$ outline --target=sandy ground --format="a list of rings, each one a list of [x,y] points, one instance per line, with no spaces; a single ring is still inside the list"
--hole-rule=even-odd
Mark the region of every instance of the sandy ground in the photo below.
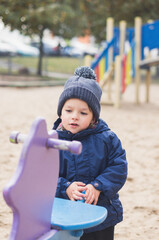
[[[102,107],[101,116],[108,124],[111,129],[117,133],[123,144],[123,146],[126,150],[129,168],[129,172],[127,181],[120,193],[120,197],[124,207],[124,221],[116,226],[115,240],[159,240],[159,85],[152,84],[151,88],[150,97],[150,103],[146,104],[144,102],[145,87],[141,85],[141,105],[134,105],[135,94],[133,85],[129,86],[123,97],[123,101],[121,109],[115,109],[115,107],[103,105]],[[26,134],[28,133],[32,123],[37,116],[41,116],[46,119],[48,130],[52,128],[53,123],[56,118],[56,108],[59,95],[63,88],[61,87],[47,87],[43,88],[26,88],[22,89],[12,88],[0,88],[0,176],[0,239],[7,239],[9,235],[12,222],[12,212],[3,200],[2,191],[5,186],[14,174],[16,169],[22,145],[14,145],[9,142],[9,136],[12,130],[17,130]]]

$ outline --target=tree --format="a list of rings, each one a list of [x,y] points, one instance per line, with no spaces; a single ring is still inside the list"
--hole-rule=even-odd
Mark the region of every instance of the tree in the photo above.
[[[0,15],[5,25],[9,25],[13,29],[19,29],[23,34],[30,35],[36,34],[39,35],[40,45],[40,54],[37,74],[41,75],[41,70],[43,51],[43,46],[42,42],[44,31],[45,29],[49,29],[56,35],[66,38],[70,38],[76,35],[83,35],[87,33],[95,36],[97,41],[105,40],[106,32],[106,19],[109,17],[113,17],[117,26],[120,20],[126,20],[129,26],[134,26],[134,18],[137,16],[141,16],[143,20],[143,23],[150,19],[156,20],[158,17],[159,0],[111,0],[82,0],[78,1],[72,0],[33,0],[35,1],[27,0],[0,0]]]
[[[33,0],[35,1],[26,0],[20,1],[22,0],[10,0],[6,1],[0,1],[1,6],[0,11],[0,15],[4,23],[5,24],[11,27],[11,29],[18,29],[23,34],[31,36],[35,34],[39,35],[40,49],[40,53],[37,74],[42,75],[42,66],[43,48],[43,44],[42,40],[45,29],[49,29],[55,34],[63,36],[71,37],[73,33],[73,29],[70,30],[69,23],[73,22],[75,16],[74,12],[71,7],[72,6],[67,5],[67,1],[55,1],[49,0],[43,1]]]
[[[121,17],[128,22],[129,25],[133,25],[134,23],[134,19],[136,16],[140,16],[142,19],[143,23],[146,23],[149,19],[156,20],[159,18],[158,13],[159,4],[159,0],[136,0],[132,1],[130,0],[126,0],[128,1],[123,1],[123,3],[122,8],[120,12],[119,17],[121,20]]]
[[[89,30],[96,38],[98,42],[105,39],[106,31],[106,19],[109,17],[113,17],[116,25],[119,26],[119,21],[123,20],[127,21],[128,26],[134,27],[134,19],[137,15],[138,16],[142,17],[143,23],[145,23],[150,19],[156,20],[159,19],[158,13],[159,5],[159,0],[104,0],[80,0],[81,11],[85,17],[85,21]]]

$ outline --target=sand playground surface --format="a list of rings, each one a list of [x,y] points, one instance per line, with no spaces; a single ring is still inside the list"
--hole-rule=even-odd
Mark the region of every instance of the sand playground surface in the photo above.
[[[159,84],[152,84],[150,91],[150,103],[144,103],[145,88],[142,84],[140,92],[141,105],[134,104],[135,94],[134,86],[130,85],[123,96],[122,107],[116,110],[113,106],[102,105],[101,116],[107,123],[112,130],[116,133],[121,140],[124,148],[126,149],[129,170],[127,182],[119,193],[124,209],[124,221],[117,225],[115,231],[115,240],[159,240]],[[0,88],[0,122],[1,126],[0,131],[0,217],[0,240],[8,239],[12,222],[12,214],[10,209],[6,204],[3,198],[2,192],[4,187],[12,177],[14,175],[22,148],[22,144],[11,144],[9,141],[9,136],[12,131],[16,130],[27,135],[33,122],[38,116],[44,117],[46,119],[48,131],[52,128],[53,122],[57,119],[56,111],[58,99],[63,87],[45,87],[43,88]]]

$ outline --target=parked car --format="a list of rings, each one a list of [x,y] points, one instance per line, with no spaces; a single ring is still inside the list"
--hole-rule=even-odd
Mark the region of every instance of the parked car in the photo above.
[[[16,54],[22,56],[38,56],[39,54],[39,50],[37,48],[33,47],[28,44],[27,44],[23,41],[24,40],[15,35],[10,33],[6,33],[8,34],[1,35],[0,38],[0,42],[4,43],[3,44],[3,46],[2,46],[3,48],[5,43],[5,46],[9,46],[7,48],[11,49],[17,52],[16,53]]]
[[[69,46],[67,46],[61,49],[61,54],[62,56],[73,57],[83,57],[83,51],[82,51],[78,48],[73,47]]]
[[[93,57],[98,53],[98,49],[95,45],[94,43],[84,43],[80,42],[78,38],[74,37],[70,42],[70,46],[77,51],[78,48],[78,50],[83,56],[87,55],[91,55]]]
[[[10,47],[10,49],[14,49],[15,52],[16,50],[16,54],[22,56],[38,56],[39,54],[39,50],[36,48],[26,44],[21,41],[17,39],[13,39],[7,38],[9,39],[4,39],[3,42],[3,47],[5,43],[5,47],[6,46]]]
[[[0,42],[0,56],[16,56],[17,54],[17,52],[15,48],[9,44],[5,43],[1,41]]]
[[[43,52],[45,56],[59,56],[60,54],[60,48],[59,50],[58,46],[54,47],[50,44],[43,42]],[[31,45],[33,47],[37,48],[39,51],[39,46],[40,48],[39,42],[31,42],[30,46]]]

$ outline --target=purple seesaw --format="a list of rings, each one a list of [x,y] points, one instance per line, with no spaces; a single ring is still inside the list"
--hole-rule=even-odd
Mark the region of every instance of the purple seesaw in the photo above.
[[[81,143],[77,141],[72,141],[72,142],[60,140],[58,138],[57,132],[54,130],[47,132],[46,123],[43,118],[37,118],[33,123],[28,136],[17,132],[13,132],[10,137],[10,141],[14,143],[23,143],[21,154],[17,169],[15,174],[9,183],[4,189],[3,194],[6,202],[12,210],[13,214],[13,221],[10,236],[10,240],[79,240],[83,233],[83,229],[89,228],[97,225],[104,221],[108,213],[104,207],[90,205],[79,201],[73,201],[56,198],[55,197],[59,171],[59,150],[67,150],[74,154],[80,154],[82,149]]]

